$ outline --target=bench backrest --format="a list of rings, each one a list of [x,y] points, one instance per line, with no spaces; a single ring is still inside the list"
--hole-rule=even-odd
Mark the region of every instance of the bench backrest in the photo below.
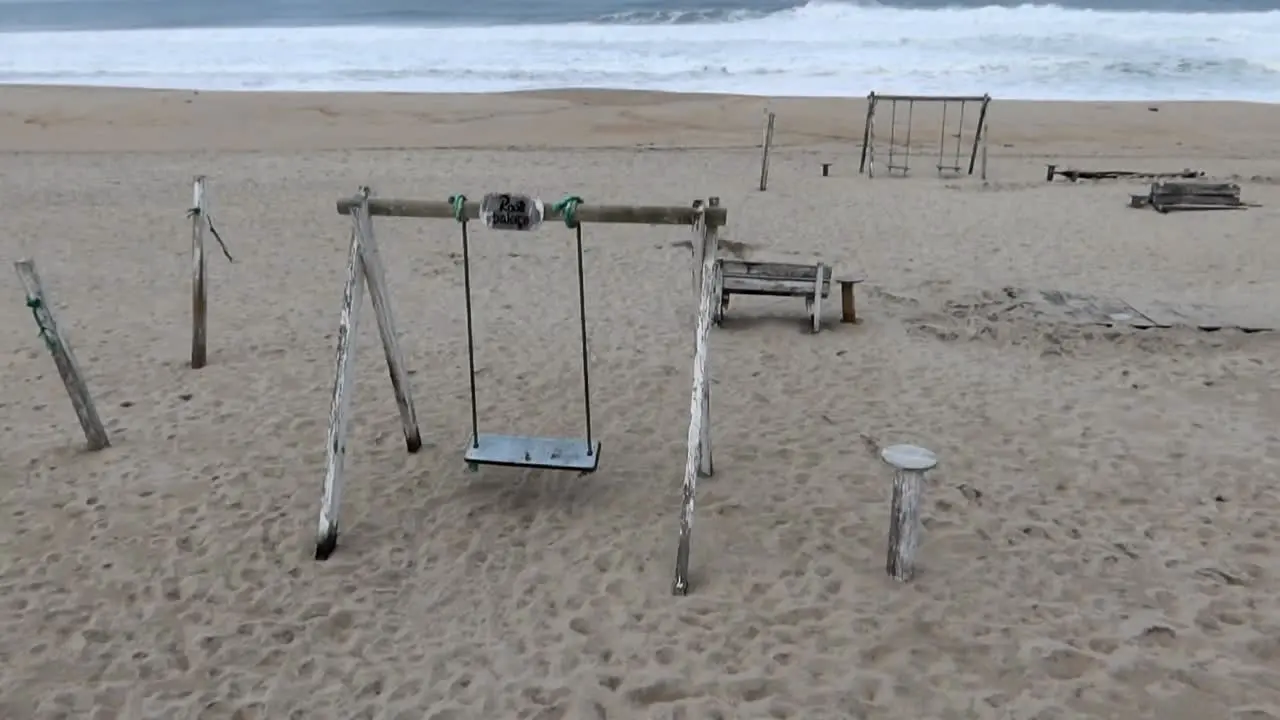
[[[790,263],[771,263],[721,259],[720,261],[722,276],[727,278],[734,277],[780,280],[807,281],[812,284],[816,277],[817,264],[809,265]],[[823,265],[824,282],[830,282],[832,267]]]

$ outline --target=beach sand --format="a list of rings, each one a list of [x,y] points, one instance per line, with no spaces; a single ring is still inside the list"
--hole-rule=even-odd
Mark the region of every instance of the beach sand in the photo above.
[[[1280,341],[1274,333],[1100,327],[1059,318],[1034,300],[1047,290],[1214,309],[1226,324],[1280,322],[1280,105],[993,103],[989,180],[937,178],[923,149],[910,179],[858,176],[862,101],[775,99],[778,127],[768,192],[757,191],[762,99],[584,91],[481,96],[254,94],[0,88],[0,257],[34,257],[114,443],[91,454],[11,270],[1,306],[0,579],[0,718],[464,719],[523,718],[1126,718],[1257,720],[1280,717]],[[448,221],[376,220],[426,447],[407,455],[370,307],[360,328],[341,546],[325,564],[312,560],[349,226],[333,205],[365,183],[381,196],[434,199],[504,190],[606,203],[683,205],[715,195],[730,212],[725,235],[747,257],[826,262],[868,276],[859,294],[860,325],[841,324],[834,296],[821,334],[811,335],[801,299],[737,298],[710,342],[716,475],[700,483],[689,597],[670,595],[689,409],[694,315],[687,228],[586,226],[587,298],[596,433],[605,446],[594,476],[489,468],[469,474],[461,456],[470,425],[459,228]],[[472,233],[481,430],[578,437],[582,416],[572,233],[554,225],[532,235]],[[1205,172],[1241,182],[1247,211],[1163,215],[1126,206],[1143,181],[1046,184],[1043,164]],[[926,484],[918,578],[898,585],[884,573],[891,473],[873,449],[902,441],[928,446],[941,460]],[[208,174],[212,217],[236,262],[228,263],[209,240],[209,366],[190,370],[190,181]],[[936,145],[937,126],[920,110],[917,142]]]

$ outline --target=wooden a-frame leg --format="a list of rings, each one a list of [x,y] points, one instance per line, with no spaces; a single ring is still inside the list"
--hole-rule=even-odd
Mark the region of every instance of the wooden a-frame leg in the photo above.
[[[711,463],[709,416],[709,345],[713,306],[720,299],[715,296],[714,278],[718,247],[717,228],[706,225],[705,214],[701,214],[695,225],[695,246],[701,249],[699,256],[702,264],[699,274],[701,282],[697,319],[691,400],[691,415],[687,443],[687,453],[683,479],[679,534],[675,572],[672,590],[675,595],[686,595],[689,588],[688,574],[697,480],[704,468],[709,472]]]
[[[326,468],[316,541],[315,559],[326,560],[336,550],[347,438],[347,425],[353,388],[354,352],[365,283],[365,275],[360,252],[360,233],[353,231],[350,248],[337,343],[334,386],[331,401],[326,447]]]
[[[372,219],[368,212],[369,188],[361,188],[363,203],[357,208],[352,208],[351,216],[354,230],[360,238],[360,259],[373,307],[396,402],[402,422],[402,426],[408,452],[415,453],[421,448],[422,443],[402,352],[398,343],[390,295],[373,228]]]

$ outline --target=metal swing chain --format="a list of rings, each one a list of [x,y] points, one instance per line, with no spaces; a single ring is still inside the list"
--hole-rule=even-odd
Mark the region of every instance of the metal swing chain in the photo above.
[[[587,455],[589,457],[594,454],[594,446],[592,434],[589,359],[589,353],[585,309],[585,281],[583,239],[582,227],[576,216],[576,208],[584,202],[578,196],[567,196],[553,206],[553,210],[562,213],[566,226],[575,229],[576,242],[579,301],[580,329],[583,376]]]
[[[465,210],[466,196],[460,194],[448,198],[453,207],[454,218],[461,224],[461,232],[463,256],[467,339],[468,345],[469,382],[472,429],[472,447],[479,449],[478,430],[478,418],[474,348],[473,318],[469,255],[468,221]]]

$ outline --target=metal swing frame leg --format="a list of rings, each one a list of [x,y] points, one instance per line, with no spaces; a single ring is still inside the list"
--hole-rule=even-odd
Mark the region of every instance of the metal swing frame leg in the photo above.
[[[476,470],[482,465],[577,471],[584,474],[594,472],[598,467],[601,445],[592,435],[590,404],[589,352],[586,330],[585,303],[585,277],[581,225],[576,226],[577,265],[579,292],[579,306],[585,413],[586,439],[552,438],[484,433],[479,432],[476,384],[472,297],[470,279],[468,222],[462,220],[464,283],[466,306],[470,392],[472,417],[472,430],[464,458],[471,469]]]

